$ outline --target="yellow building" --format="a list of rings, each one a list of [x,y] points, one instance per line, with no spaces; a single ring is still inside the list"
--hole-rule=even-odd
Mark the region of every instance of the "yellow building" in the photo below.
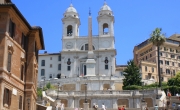
[[[166,39],[166,41],[160,48],[160,65],[161,79],[166,82],[172,77],[173,77],[180,68],[180,46],[179,48],[180,42],[179,44],[180,39],[180,35],[179,34],[175,34]],[[142,78],[145,79],[147,79],[154,78],[156,82],[158,78],[158,69],[156,69],[157,67],[157,47],[150,43],[147,38],[147,40],[138,45],[134,47],[134,62],[141,67],[142,74]],[[153,71],[155,72],[152,72]]]

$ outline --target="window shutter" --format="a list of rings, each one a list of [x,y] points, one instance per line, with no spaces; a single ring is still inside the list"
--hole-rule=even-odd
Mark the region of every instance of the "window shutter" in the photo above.
[[[10,18],[9,25],[9,34],[11,38],[12,36],[12,22]]]
[[[21,46],[24,50],[24,42],[25,38],[24,40],[24,34],[22,32],[21,42]]]
[[[15,36],[15,31],[16,27],[15,23],[12,22],[12,38],[16,37]]]
[[[4,105],[7,99],[6,96],[6,88],[4,88],[4,92],[3,101],[3,105]]]
[[[11,72],[11,60],[12,54],[10,53],[8,53],[8,60],[7,64],[8,62],[7,67],[7,71],[10,72]]]
[[[8,93],[9,97],[9,102],[8,106],[12,105],[11,104],[11,100],[12,92],[13,91],[9,90],[9,95]]]
[[[22,96],[19,96],[19,109],[22,109]]]
[[[21,65],[21,80],[23,80],[24,74],[24,67],[25,66]]]

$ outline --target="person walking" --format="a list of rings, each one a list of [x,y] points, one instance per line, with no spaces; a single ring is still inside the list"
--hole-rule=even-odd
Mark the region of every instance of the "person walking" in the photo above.
[[[101,109],[106,110],[106,108],[103,102],[102,107],[103,108]]]
[[[61,110],[64,110],[64,103],[62,103],[61,106]]]

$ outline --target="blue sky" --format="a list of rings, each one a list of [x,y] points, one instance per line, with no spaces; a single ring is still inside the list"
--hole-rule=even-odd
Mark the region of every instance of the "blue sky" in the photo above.
[[[150,37],[150,33],[157,27],[161,27],[166,34],[166,38],[176,33],[180,33],[180,7],[179,9],[180,0],[106,0],[107,4],[110,6],[113,11],[115,18],[114,30],[115,32],[115,44],[117,51],[116,62],[119,66],[119,64],[126,64],[129,59],[133,59],[133,50],[134,46],[142,42]],[[46,50],[51,53],[57,52],[61,51],[62,47],[62,40],[61,42],[62,34],[62,24],[61,20],[65,11],[69,7],[71,0],[12,0],[13,4],[14,2],[18,8],[27,20],[32,26],[40,26],[43,28],[43,32],[45,45]],[[98,29],[97,18],[98,12],[103,4],[105,0],[72,0],[73,5],[79,13],[80,17],[81,24],[80,29],[80,35],[83,36],[88,34],[88,16],[89,6],[91,9],[93,20],[93,35],[98,35]]]

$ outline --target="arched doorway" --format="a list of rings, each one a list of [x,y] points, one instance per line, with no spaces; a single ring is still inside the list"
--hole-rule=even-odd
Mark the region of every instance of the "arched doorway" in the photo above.
[[[80,99],[79,102],[79,107],[82,108],[83,108],[84,105],[83,104],[85,101],[85,99]],[[87,103],[89,103],[89,107],[91,107],[91,100],[89,99],[87,99]]]
[[[153,102],[152,98],[144,98],[145,102],[147,102],[147,107],[153,107]]]
[[[110,84],[104,84],[103,86],[103,90],[107,90],[110,89]]]
[[[125,108],[129,108],[129,100],[127,99],[118,99],[117,102],[117,106],[120,107],[124,106]]]
[[[68,107],[68,103],[67,99],[61,99],[61,103],[65,104],[64,105],[64,107]]]

